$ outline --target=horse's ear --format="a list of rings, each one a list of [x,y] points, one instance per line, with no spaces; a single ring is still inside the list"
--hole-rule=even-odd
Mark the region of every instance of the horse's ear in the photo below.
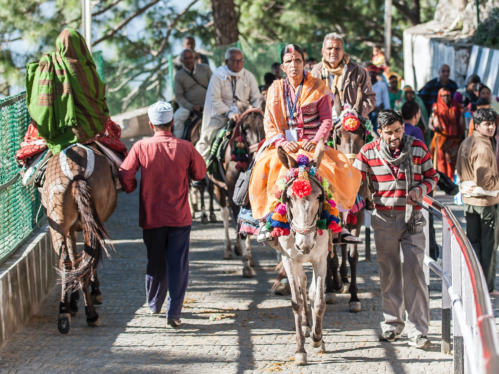
[[[318,143],[316,147],[313,159],[310,164],[312,166],[316,166],[314,167],[319,168],[325,152],[324,142],[323,138],[321,138]]]
[[[289,156],[282,146],[279,146],[278,151],[278,156],[281,163],[284,167],[288,169],[295,168],[298,166],[297,161],[293,158]]]

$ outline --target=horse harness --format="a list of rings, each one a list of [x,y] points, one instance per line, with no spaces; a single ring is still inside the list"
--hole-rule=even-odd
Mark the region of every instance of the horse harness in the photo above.
[[[314,230],[314,241],[317,236],[317,223],[318,219],[322,216],[323,206],[325,199],[325,192],[320,182],[316,177],[309,174],[308,178],[312,182],[316,183],[321,189],[321,194],[319,198],[319,208],[317,213],[311,225],[302,227],[298,226],[294,223],[292,215],[288,203],[288,198],[286,193],[288,189],[292,185],[296,178],[290,179],[282,193],[282,201],[286,206],[286,214],[288,222],[290,222],[290,228],[293,234],[299,233],[297,234],[305,235],[310,233]]]

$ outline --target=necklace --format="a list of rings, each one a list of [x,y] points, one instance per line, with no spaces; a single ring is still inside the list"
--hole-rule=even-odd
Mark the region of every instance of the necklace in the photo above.
[[[289,82],[287,83],[288,87],[286,91],[286,101],[288,109],[289,115],[288,125],[290,129],[295,126],[296,126],[296,120],[297,114],[295,111],[296,107],[304,81],[304,78],[303,78],[298,89],[296,93],[295,100],[292,107],[291,108],[290,97],[290,91]]]

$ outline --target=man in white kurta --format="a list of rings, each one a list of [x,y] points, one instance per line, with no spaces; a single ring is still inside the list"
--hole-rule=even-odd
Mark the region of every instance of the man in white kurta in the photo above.
[[[260,107],[261,97],[256,79],[252,73],[244,69],[244,58],[242,52],[236,48],[229,48],[226,53],[226,66],[218,67],[211,77],[207,92],[203,116],[202,134],[200,139],[196,146],[199,153],[205,158],[209,155],[210,146],[218,131],[226,125],[228,121],[232,119],[237,121],[242,113],[240,113],[236,105],[237,102],[256,108]]]

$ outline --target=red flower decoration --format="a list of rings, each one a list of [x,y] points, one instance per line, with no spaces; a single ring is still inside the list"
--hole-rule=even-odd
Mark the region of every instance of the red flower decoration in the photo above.
[[[357,217],[351,213],[349,213],[347,219],[347,224],[350,224],[355,225],[357,222]]]
[[[352,114],[348,113],[350,114],[345,115],[345,116],[342,123],[343,128],[348,131],[354,131],[358,129],[360,125],[360,123],[359,119]]]
[[[293,194],[297,197],[300,198],[310,195],[312,190],[311,186],[309,181],[300,179],[298,179],[293,182],[292,187]]]

